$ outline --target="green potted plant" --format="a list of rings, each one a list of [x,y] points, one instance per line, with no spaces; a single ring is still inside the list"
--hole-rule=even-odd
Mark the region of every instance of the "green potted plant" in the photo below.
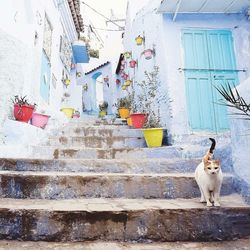
[[[100,103],[99,106],[99,116],[101,117],[105,117],[103,116],[107,115],[108,102],[104,101]]]
[[[132,98],[131,94],[130,94],[126,96],[118,99],[116,104],[114,105],[117,107],[119,114],[119,116],[123,119],[127,119],[130,115],[130,110],[131,106]]]
[[[37,104],[31,104],[26,98],[26,96],[20,97],[17,94],[12,100],[12,101],[14,105],[14,116],[17,121],[25,122],[28,123],[28,122],[31,118],[36,105]]]

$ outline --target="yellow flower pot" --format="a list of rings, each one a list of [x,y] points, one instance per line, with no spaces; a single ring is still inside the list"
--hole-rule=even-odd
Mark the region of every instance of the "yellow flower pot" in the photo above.
[[[135,40],[137,45],[142,45],[142,44],[144,40],[144,38],[139,35],[138,38],[137,36]]]
[[[126,119],[130,116],[130,112],[129,109],[125,108],[119,108],[119,114],[122,119]]]
[[[149,129],[144,129],[142,130],[148,147],[150,148],[153,147],[160,147],[162,146],[163,136],[163,128],[147,128]]]
[[[127,122],[128,126],[132,127],[132,120],[129,116],[127,119]]]
[[[74,111],[75,111],[74,108],[61,108],[60,111],[61,111],[67,116],[65,117],[72,118]]]
[[[126,86],[130,86],[132,82],[132,80],[126,80],[124,84]]]
[[[106,116],[107,114],[107,112],[105,111],[99,111],[99,116],[102,117]]]

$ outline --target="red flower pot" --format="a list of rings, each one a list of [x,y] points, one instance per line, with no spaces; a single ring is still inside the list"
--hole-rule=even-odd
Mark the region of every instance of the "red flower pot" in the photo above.
[[[27,105],[23,105],[21,106],[17,104],[15,104],[14,107],[14,116],[17,121],[25,122],[28,123],[28,122],[31,118],[34,110],[34,106]]]
[[[128,79],[129,75],[125,73],[123,76],[123,79],[126,80]]]
[[[147,115],[142,113],[133,113],[135,114],[131,114],[130,117],[132,121],[132,124],[134,128],[142,128],[144,125],[145,124]]]
[[[129,62],[130,68],[135,68],[135,67],[137,63],[135,60],[132,60]]]

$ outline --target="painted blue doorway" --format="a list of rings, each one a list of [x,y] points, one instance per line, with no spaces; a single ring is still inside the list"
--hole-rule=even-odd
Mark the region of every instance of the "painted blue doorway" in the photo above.
[[[189,119],[189,123],[192,130],[197,131],[201,130],[217,132],[227,130],[229,126],[226,107],[218,104],[220,99],[222,98],[214,86],[218,86],[235,83],[235,86],[238,82],[238,75],[236,69],[236,64],[233,46],[233,41],[231,32],[227,30],[202,30],[186,29],[182,31],[182,36],[184,51],[184,60],[185,79],[187,99],[187,103]]]

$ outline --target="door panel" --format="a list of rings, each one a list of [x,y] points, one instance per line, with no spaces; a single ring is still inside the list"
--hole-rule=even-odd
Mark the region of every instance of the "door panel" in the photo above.
[[[197,68],[209,68],[208,52],[206,44],[206,35],[205,31],[196,30],[196,31],[185,30],[183,34],[183,41],[185,49],[185,67],[194,69]]]
[[[217,131],[220,131],[225,130],[229,128],[229,124],[228,117],[227,107],[223,105],[220,103],[224,100],[220,93],[217,91],[215,87],[219,87],[222,86],[226,87],[229,83],[231,87],[232,86],[237,86],[238,82],[237,74],[231,73],[225,73],[221,74],[213,74],[212,76],[213,82],[212,80],[213,88],[213,95],[214,109],[216,120],[216,127]]]
[[[210,68],[213,69],[221,70],[225,69],[230,70],[236,69],[234,52],[233,45],[232,41],[233,41],[231,32],[229,31],[208,30],[210,31],[207,31],[207,39],[209,55],[210,64]]]
[[[227,30],[184,30],[182,36],[185,55],[185,75],[188,111],[190,127],[195,130],[221,131],[229,128],[227,113],[227,107],[218,104],[221,97],[220,95],[214,86],[226,85],[228,82],[238,84],[238,76],[236,70],[236,65],[233,46],[233,41],[231,32]]]
[[[212,105],[207,105],[213,101],[212,91],[210,81],[210,74],[201,72],[198,74],[195,72],[186,72],[186,92],[187,94],[189,119],[190,127],[194,130],[206,130],[213,131],[215,128],[215,124],[214,113]]]

